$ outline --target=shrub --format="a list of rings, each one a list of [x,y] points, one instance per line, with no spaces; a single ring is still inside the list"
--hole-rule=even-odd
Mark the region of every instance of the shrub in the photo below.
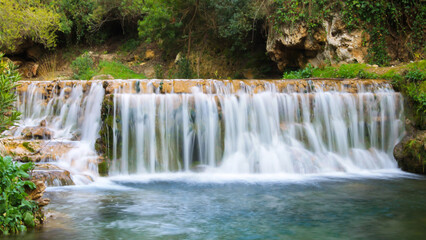
[[[82,80],[87,80],[91,79],[94,75],[94,63],[92,59],[88,53],[84,53],[84,54],[78,57],[71,63],[71,67],[74,74],[74,78]]]
[[[10,62],[5,61],[2,54],[0,54],[0,115],[0,134],[11,126],[14,125],[15,121],[19,119],[20,113],[16,111],[14,107],[14,103],[16,100],[16,96],[14,90],[17,85],[17,81],[19,81],[20,77],[19,73],[15,70],[15,66]]]
[[[29,176],[28,171],[34,168],[34,164],[32,163],[20,164],[12,161],[11,157],[4,157],[0,156],[0,188],[1,192],[0,199],[0,229],[2,233],[6,235],[12,233],[16,233],[26,231],[27,229],[35,226],[35,215],[38,208],[37,204],[32,201],[26,200],[25,186],[34,189],[36,184],[28,180]]]
[[[313,76],[313,72],[315,68],[313,68],[309,63],[308,66],[306,68],[296,71],[292,71],[284,73],[283,78],[286,79],[298,79],[309,78]]]
[[[193,71],[192,73],[191,63],[187,58],[183,57],[177,63],[177,70],[176,77],[182,79],[189,79],[193,77]]]

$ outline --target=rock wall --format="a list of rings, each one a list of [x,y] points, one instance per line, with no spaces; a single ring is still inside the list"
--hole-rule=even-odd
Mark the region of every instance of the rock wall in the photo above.
[[[288,67],[293,67],[297,68],[306,66],[308,63],[315,67],[321,66],[327,63],[351,63],[355,62],[364,63],[367,55],[367,44],[369,37],[367,33],[361,30],[349,31],[346,29],[341,17],[335,14],[330,20],[324,21],[322,26],[311,33],[305,23],[298,23],[291,26],[282,25],[277,28],[271,21],[268,27],[267,52],[272,60],[276,62],[281,71]]]

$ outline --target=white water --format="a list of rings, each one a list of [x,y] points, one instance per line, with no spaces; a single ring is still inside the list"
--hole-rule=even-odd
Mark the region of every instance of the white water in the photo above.
[[[61,142],[74,145],[74,147],[71,151],[64,153],[56,153],[56,160],[58,165],[70,171],[76,184],[90,182],[93,177],[97,176],[97,160],[98,156],[95,150],[95,143],[98,137],[101,124],[101,112],[102,102],[104,98],[104,90],[101,83],[93,82],[88,92],[84,92],[83,85],[77,85],[70,87],[64,87],[59,91],[53,90],[50,96],[46,96],[43,85],[39,85],[35,83],[29,85],[27,91],[23,92],[18,99],[18,110],[22,113],[20,124],[15,132],[15,136],[19,136],[24,128],[28,127],[39,126],[43,121],[47,129],[54,133],[53,140],[46,140]],[[48,97],[48,101],[44,100]]]
[[[233,89],[219,82],[214,82],[215,94],[205,94],[195,87],[192,94],[156,94],[151,90],[146,93],[134,94],[128,89],[118,90],[114,96],[114,106],[113,143],[108,145],[113,147],[113,157],[110,173],[114,175],[125,174],[137,174],[200,170],[212,173],[231,173],[246,174],[251,173],[274,174],[317,174],[341,172],[355,173],[374,170],[397,169],[397,164],[392,155],[393,148],[404,133],[402,97],[387,86],[373,87],[367,91],[360,84],[357,95],[344,90],[323,92],[319,85],[315,85],[315,91],[294,92],[290,90],[280,93],[276,92],[273,84],[265,83],[264,92],[254,94],[251,86],[243,86],[244,90],[232,95]]]

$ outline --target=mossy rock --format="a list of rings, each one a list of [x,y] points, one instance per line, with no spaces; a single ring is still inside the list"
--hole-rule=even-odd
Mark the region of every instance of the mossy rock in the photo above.
[[[398,161],[399,166],[402,170],[414,173],[422,174],[426,174],[426,130],[415,131],[408,135],[395,147],[394,152],[395,159]]]

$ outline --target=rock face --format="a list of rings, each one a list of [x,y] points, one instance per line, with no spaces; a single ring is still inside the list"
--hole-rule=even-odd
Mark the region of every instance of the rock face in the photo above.
[[[407,127],[407,134],[399,144],[397,144],[394,150],[394,156],[397,161],[399,166],[402,170],[414,173],[422,174],[426,174],[426,130],[418,130],[414,128],[408,119],[406,123]]]
[[[290,26],[281,25],[278,30],[270,23],[268,27],[267,52],[273,61],[277,62],[278,68],[282,71],[287,67],[303,67],[309,63],[315,67],[323,65],[327,62],[334,63],[351,63],[355,62],[364,63],[367,55],[367,47],[365,43],[369,40],[368,34],[360,30],[352,31],[347,30],[340,16],[336,15],[329,21],[324,21],[323,26],[310,33],[305,23],[301,23]]]

